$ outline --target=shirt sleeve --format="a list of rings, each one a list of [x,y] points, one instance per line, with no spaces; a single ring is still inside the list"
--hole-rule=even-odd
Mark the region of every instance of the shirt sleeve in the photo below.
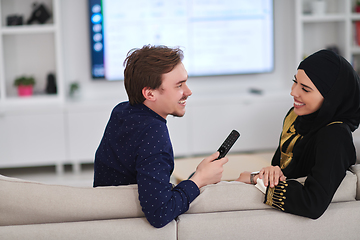
[[[137,177],[139,198],[142,209],[149,223],[155,227],[159,228],[164,226],[181,214],[187,211],[191,202],[200,194],[200,190],[194,182],[190,180],[183,181],[174,187],[170,182],[170,176],[173,170],[173,156],[171,143],[165,126],[147,128],[142,137],[142,143],[139,147],[137,163]]]
[[[269,205],[282,211],[314,219],[318,218],[324,213],[331,201],[337,189],[345,176],[347,170],[355,158],[355,150],[353,146],[351,134],[344,128],[336,126],[329,126],[325,129],[319,131],[315,144],[314,152],[315,156],[315,163],[308,174],[304,185],[295,180],[288,180],[281,182],[274,188],[267,188],[264,203]]]

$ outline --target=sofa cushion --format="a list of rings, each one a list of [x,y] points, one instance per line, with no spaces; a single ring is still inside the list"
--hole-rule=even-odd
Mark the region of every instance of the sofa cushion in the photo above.
[[[360,200],[360,164],[355,164],[357,165],[353,165],[351,168],[351,171],[356,174],[358,182],[357,180],[357,188],[356,199],[359,200]]]
[[[91,221],[64,223],[38,224],[25,225],[5,226],[0,227],[0,238],[6,240],[12,239],[57,240],[92,240],[107,239],[105,240],[116,239],[125,239],[148,240],[177,240],[177,229],[175,220],[174,220],[161,229],[155,228],[149,224],[145,218],[132,218],[130,219],[119,219],[111,220]]]
[[[136,217],[143,217],[144,215],[141,209],[138,199],[137,185],[133,185],[112,187],[85,188],[44,184],[12,178],[5,177],[0,175],[0,225],[13,225],[22,224],[45,223],[64,222],[94,220],[112,219],[116,219]]]
[[[200,194],[191,204],[189,209],[186,213],[197,213],[216,212],[227,211],[240,210],[263,209],[271,208],[270,206],[263,204],[264,194],[260,191],[253,185],[243,183],[234,181],[228,182],[223,181],[217,184],[208,185],[202,188]]]
[[[264,198],[264,194],[253,185],[232,181],[234,182],[221,182],[217,184],[208,185],[202,188],[201,189],[201,194],[191,203],[190,208],[187,213],[204,213],[211,212],[234,211],[242,210],[263,209],[267,209],[271,207],[263,203]],[[332,202],[355,201],[356,194],[357,176],[349,171],[347,171],[346,175],[334,196]],[[306,179],[299,179],[300,183]]]
[[[332,202],[338,202],[351,201],[356,200],[357,184],[357,175],[355,174],[351,171],[347,171],[345,177],[336,192],[332,200]],[[306,178],[300,178],[297,180],[303,184],[305,183]]]
[[[359,239],[360,205],[360,201],[353,201],[349,202],[332,203],[327,210],[319,219],[315,220],[282,212],[275,209],[270,209],[243,211],[235,211],[216,213],[182,214],[178,220],[178,240],[183,240],[194,239],[198,240],[219,239],[244,239],[248,240],[261,239],[271,240],[288,239],[295,240],[316,239],[320,240],[327,239]]]
[[[337,190],[332,201],[333,202],[340,202],[351,201],[356,200],[356,195],[358,178],[357,175],[347,170],[346,175],[341,184]]]

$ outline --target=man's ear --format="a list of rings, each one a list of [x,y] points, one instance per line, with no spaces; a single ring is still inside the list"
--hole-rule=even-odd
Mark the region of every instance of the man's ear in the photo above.
[[[154,101],[156,100],[156,96],[155,95],[154,90],[149,87],[145,87],[142,89],[142,93],[145,99],[150,101]]]

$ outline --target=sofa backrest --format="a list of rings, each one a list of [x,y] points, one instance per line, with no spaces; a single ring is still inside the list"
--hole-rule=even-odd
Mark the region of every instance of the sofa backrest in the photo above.
[[[356,199],[359,200],[360,200],[360,164],[355,164],[357,165],[353,165],[351,168],[351,170],[357,177],[357,184]]]
[[[74,222],[95,220],[116,219],[144,217],[138,198],[137,185],[110,187],[86,188],[44,184],[35,182],[0,176],[0,226],[64,222]],[[201,194],[191,204],[187,213],[200,213],[260,209],[271,208],[267,205],[263,204],[264,195],[255,186],[237,182],[219,182],[221,183],[206,186],[201,189]],[[360,190],[358,180],[360,177],[360,165],[352,167],[352,171],[358,176],[348,171],[333,199],[333,202],[350,201],[355,201],[356,195],[358,200],[360,195]]]
[[[113,219],[140,217],[144,216],[139,203],[138,198],[137,185],[132,185],[117,187],[110,187],[86,188],[44,184],[12,178],[5,177],[0,175],[0,226],[9,225],[14,225],[61,222],[70,222],[94,220]]]
[[[264,194],[253,185],[251,185],[239,182],[219,182],[221,183],[206,186],[201,189],[201,193],[191,204],[190,208],[186,213],[199,213],[214,212],[233,211],[271,208],[271,207],[263,203],[264,198]],[[357,177],[354,173],[347,171],[346,175],[334,196],[332,202],[356,201],[357,183]],[[360,168],[359,166],[358,176],[360,176]],[[305,178],[298,180],[303,183],[304,179]],[[359,193],[359,186],[358,191]]]

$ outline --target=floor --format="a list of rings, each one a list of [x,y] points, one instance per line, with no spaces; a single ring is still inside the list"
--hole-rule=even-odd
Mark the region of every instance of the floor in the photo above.
[[[271,160],[273,155],[273,151],[269,152],[246,153],[238,154],[234,154],[232,153],[227,155],[229,160],[223,167],[222,181],[232,181],[238,178],[241,172],[247,171],[251,172],[258,171],[262,168],[271,164]],[[188,178],[196,169],[198,165],[203,159],[203,157],[191,157],[193,158],[175,159],[175,168],[173,174],[173,176],[177,183]]]
[[[70,165],[65,166],[63,174],[57,174],[55,166],[19,168],[7,169],[0,169],[0,174],[9,177],[17,178],[49,184],[63,185],[81,187],[92,187],[93,181],[93,164],[81,164],[81,170],[76,173],[72,170],[72,166]],[[224,180],[231,180],[229,178],[236,178],[241,171],[245,170],[252,171],[259,170],[258,168],[263,164],[271,163],[270,162],[273,152],[262,152],[256,153],[228,154],[229,162],[224,167]],[[175,169],[170,182],[175,183],[185,178],[195,170],[197,165],[203,158],[199,156],[194,158],[181,158],[175,160]]]

